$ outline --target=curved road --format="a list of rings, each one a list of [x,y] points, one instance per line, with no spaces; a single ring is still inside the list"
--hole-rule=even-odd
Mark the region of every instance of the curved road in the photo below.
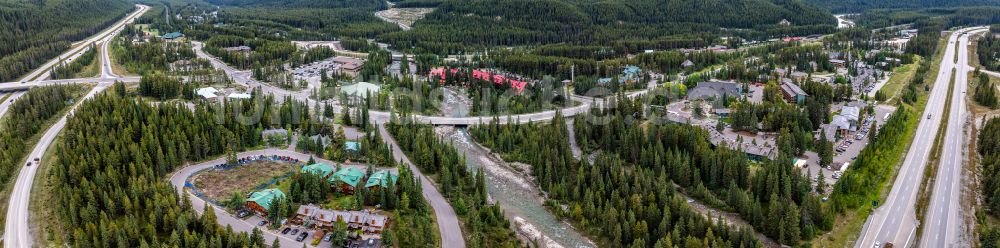
[[[224,156],[217,159],[187,166],[178,170],[171,175],[169,179],[171,183],[177,191],[179,195],[184,194],[188,194],[192,204],[192,208],[199,214],[202,214],[206,203],[204,200],[187,191],[185,185],[188,178],[197,172],[202,170],[214,168],[215,165],[225,163],[226,158]],[[223,209],[216,206],[212,205],[217,217],[217,222],[223,226],[231,226],[234,231],[241,232],[251,233],[254,228],[257,228],[256,224],[237,218]],[[306,162],[312,156],[310,155],[283,149],[262,149],[264,150],[249,151],[236,154],[239,157],[249,157],[262,155],[266,156],[275,155],[292,157]],[[267,244],[271,244],[276,239],[278,239],[282,247],[300,247],[308,242],[301,242],[295,241],[291,235],[284,235],[270,230],[262,229]],[[316,161],[333,165],[337,163],[331,161],[318,158],[314,158]],[[347,165],[343,166],[353,166],[363,170],[367,169],[361,166]]]
[[[377,123],[383,138],[387,144],[391,144],[395,158],[410,166],[415,175],[420,178],[424,191],[424,195],[434,210],[443,246],[448,247],[464,247],[465,244],[458,219],[449,203],[437,190],[433,183],[416,168],[399,148],[382,125],[390,119],[390,112],[370,111],[373,122]],[[126,77],[115,75],[111,69],[108,51],[108,43],[124,25],[148,10],[148,6],[139,5],[137,11],[119,24],[113,26],[114,31],[104,31],[104,35],[90,39],[82,47],[87,47],[95,42],[102,42],[102,64],[100,77],[56,80],[40,80],[29,82],[13,82],[0,84],[0,91],[16,91],[44,85],[98,82],[99,86],[88,94],[88,98],[110,86],[114,81],[131,82],[138,82],[141,78],[132,76]],[[5,247],[31,247],[31,239],[27,221],[30,186],[34,176],[35,166],[21,171],[9,205],[6,230],[15,230],[5,234]],[[251,78],[250,72],[237,70],[213,57],[202,52],[200,42],[194,42],[196,54],[200,57],[208,58],[216,68],[222,69],[239,84],[251,87],[261,87],[265,93],[271,93],[279,97],[288,96],[305,101],[312,105],[319,103],[308,98],[309,90],[290,91],[259,82]],[[440,125],[474,125],[493,122],[494,117],[443,117],[415,115],[416,120],[424,123]],[[562,114],[567,117],[586,112],[594,105],[600,107],[604,105],[604,100],[573,95],[572,99],[581,103],[576,106],[561,109]],[[542,112],[507,116],[497,118],[499,123],[506,123],[510,120],[521,123],[550,120],[555,116],[556,110]],[[48,130],[29,158],[40,157],[65,124],[65,116],[58,123]],[[232,217],[225,214],[219,214],[220,224],[232,225],[236,231],[251,231],[254,227],[243,221],[223,220]],[[177,186],[178,176],[189,175],[201,166],[215,165],[210,162],[183,169],[170,179]],[[277,154],[290,151],[274,150],[264,150],[240,154],[246,156],[257,153]],[[280,238],[283,246],[300,244],[269,233],[269,239]],[[647,92],[648,89],[627,94],[630,97],[635,97]],[[194,205],[196,211],[202,211],[204,202]],[[66,53],[72,56],[81,52],[77,48]],[[183,179],[180,179],[179,191],[183,192]],[[335,112],[340,112],[341,106],[334,105]],[[650,86],[656,86],[656,81],[650,82]],[[43,67],[38,71],[45,71],[49,67]],[[294,153],[285,154],[294,157]],[[37,70],[33,75],[40,75]],[[193,198],[192,202],[201,201]]]

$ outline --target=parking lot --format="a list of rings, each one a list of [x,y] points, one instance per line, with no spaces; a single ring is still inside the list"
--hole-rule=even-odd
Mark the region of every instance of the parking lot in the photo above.
[[[833,164],[848,162],[851,164],[861,151],[867,144],[869,139],[868,135],[874,135],[873,131],[869,130],[871,122],[876,122],[879,127],[885,124],[886,119],[886,115],[895,111],[895,107],[884,105],[879,105],[875,107],[875,114],[866,116],[859,124],[859,131],[849,133],[840,140],[834,143],[834,155],[832,161]],[[834,185],[839,177],[835,171],[830,168],[821,168],[819,165],[819,157],[817,153],[813,151],[805,152],[806,166],[802,173],[810,173],[814,179],[822,172],[828,185]]]

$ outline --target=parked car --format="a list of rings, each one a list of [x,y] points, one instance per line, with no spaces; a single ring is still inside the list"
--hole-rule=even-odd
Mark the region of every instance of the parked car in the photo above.
[[[267,221],[265,220],[261,221],[258,223],[258,226],[265,226],[267,223]]]
[[[237,217],[240,218],[244,218],[250,215],[249,211],[243,210],[241,210],[237,212]]]
[[[283,229],[281,233],[284,234],[288,234],[291,230],[291,228],[287,227]]]
[[[326,242],[330,242],[332,239],[333,234],[331,233],[326,235],[325,235],[322,240],[322,241]]]
[[[301,242],[304,240],[305,240],[308,235],[308,233],[306,232],[302,232],[301,235],[300,233],[296,239],[296,241]]]
[[[299,233],[299,229],[295,228],[297,229],[293,229],[290,234],[293,235],[295,235]]]

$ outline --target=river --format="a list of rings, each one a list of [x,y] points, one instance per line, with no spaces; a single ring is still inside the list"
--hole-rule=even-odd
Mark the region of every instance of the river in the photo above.
[[[483,168],[487,182],[488,192],[492,200],[498,202],[515,229],[521,234],[536,240],[543,247],[597,247],[592,242],[578,232],[572,226],[556,217],[543,206],[543,199],[539,191],[531,179],[524,177],[521,172],[515,171],[501,161],[497,161],[485,150],[474,142],[466,130],[449,127],[438,127],[436,132],[452,144],[455,148],[466,156],[467,167],[471,170],[477,170]]]

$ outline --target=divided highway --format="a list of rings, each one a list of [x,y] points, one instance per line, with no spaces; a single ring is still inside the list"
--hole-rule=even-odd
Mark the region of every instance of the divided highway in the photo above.
[[[918,223],[915,206],[917,195],[921,186],[924,172],[931,149],[942,121],[942,116],[955,64],[955,46],[961,34],[971,29],[967,28],[953,32],[948,39],[948,43],[945,49],[938,73],[923,114],[916,118],[921,118],[913,141],[893,184],[890,192],[885,202],[878,207],[869,218],[855,247],[873,247],[876,242],[883,244],[890,242],[901,247],[908,247],[915,238]]]
[[[29,217],[30,213],[29,206],[31,190],[35,174],[39,166],[35,163],[35,165],[23,167],[20,171],[17,178],[7,206],[6,220],[3,239],[4,247],[33,247],[33,240],[30,230]],[[102,40],[106,43],[129,23],[147,11],[150,7],[138,4],[136,10],[121,21],[101,33],[101,34],[87,40],[80,46],[65,53],[61,57],[70,57],[74,58],[80,54],[81,48]],[[65,126],[68,118],[79,104],[72,106],[67,115],[63,116],[45,132],[23,164],[31,162],[36,158],[41,158],[42,156]],[[80,79],[61,81],[67,83],[75,83],[98,82],[97,86],[93,88],[90,92],[77,102],[81,103],[85,100],[108,88],[117,78],[101,78],[101,80],[89,79]],[[42,78],[47,77],[49,69],[55,62],[50,62],[31,73],[27,78],[32,78],[38,75]],[[38,85],[53,84],[53,82],[35,81],[30,83],[14,83],[19,86],[28,85]],[[110,61],[102,58],[102,68],[109,68]],[[102,49],[102,57],[107,58],[108,49]],[[4,90],[9,84],[2,84],[0,90]],[[109,73],[105,73],[102,69],[102,75],[114,75]]]
[[[936,175],[932,194],[925,218],[923,232],[920,241],[920,247],[968,247],[972,244],[968,234],[964,240],[960,237],[968,230],[962,231],[962,213],[960,187],[961,189],[961,173],[963,169],[967,139],[965,135],[964,128],[968,116],[965,96],[968,86],[968,51],[969,35],[963,35],[959,38],[958,59],[948,122]],[[983,32],[987,29],[979,29],[968,32],[970,34]]]
[[[78,57],[92,45],[102,40],[108,40],[124,28],[125,25],[137,18],[147,11],[151,7],[143,5],[136,5],[136,10],[127,16],[122,20],[101,32],[81,42],[74,43],[75,47],[73,47],[68,51],[44,64],[39,68],[25,76],[21,81],[43,80],[49,78],[49,69],[64,60],[67,61],[72,61]]]

